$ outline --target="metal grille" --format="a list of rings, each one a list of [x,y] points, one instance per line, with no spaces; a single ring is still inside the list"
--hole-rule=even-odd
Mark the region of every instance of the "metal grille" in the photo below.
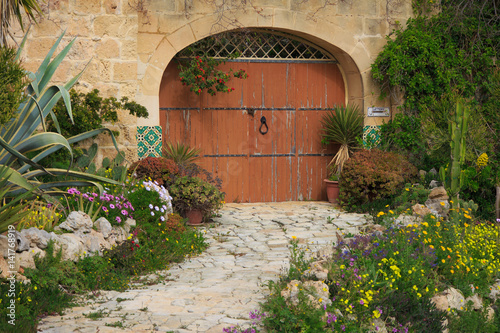
[[[251,31],[225,32],[214,36],[208,37],[193,44],[180,51],[177,55],[178,58],[190,58],[203,55],[214,58],[238,58],[238,60],[252,59],[271,60],[288,60],[336,62],[335,58],[326,51],[308,42],[297,37],[282,32],[271,30],[253,30]]]

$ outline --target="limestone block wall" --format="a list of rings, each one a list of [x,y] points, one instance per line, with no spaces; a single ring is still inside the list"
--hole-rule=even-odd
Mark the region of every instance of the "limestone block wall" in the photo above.
[[[57,37],[65,30],[64,44],[77,37],[71,52],[55,74],[56,83],[65,82],[87,66],[77,88],[81,90],[98,89],[106,96],[128,97],[147,107],[150,114],[149,119],[140,119],[122,114],[120,123],[110,126],[122,132],[118,139],[129,160],[137,160],[136,125],[159,126],[159,106],[158,93],[163,72],[176,53],[192,43],[213,34],[228,30],[257,27],[278,29],[304,38],[328,50],[337,58],[343,71],[348,91],[348,100],[357,103],[366,110],[368,106],[390,106],[390,100],[379,101],[378,90],[371,80],[370,65],[386,43],[385,36],[398,24],[403,24],[412,15],[411,0],[177,0],[48,0],[44,7],[44,16],[39,20],[39,24],[31,28],[23,59],[26,68],[35,71]],[[98,158],[115,154],[108,137],[98,138],[102,150]],[[365,125],[380,125],[385,118],[366,118]],[[19,30],[16,35],[19,41],[23,34]]]

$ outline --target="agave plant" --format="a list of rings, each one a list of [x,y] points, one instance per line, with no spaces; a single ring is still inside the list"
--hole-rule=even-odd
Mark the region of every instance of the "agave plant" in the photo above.
[[[6,199],[6,195],[9,191],[11,186],[8,183],[10,177],[11,177],[9,168],[3,165],[0,169],[0,234],[8,230],[8,226],[22,220],[29,212],[25,209],[28,203],[22,203],[22,201],[32,194],[31,190],[7,202]]]
[[[174,144],[168,141],[163,148],[163,152],[166,158],[171,159],[178,164],[183,165],[192,163],[199,159],[199,154],[201,153],[201,149],[194,148],[190,148],[189,146],[182,143],[178,142]]]
[[[80,186],[97,186],[101,192],[103,187],[98,182],[114,182],[106,178],[75,171],[42,167],[38,162],[45,157],[62,148],[68,149],[72,157],[71,144],[90,138],[104,131],[110,132],[114,144],[117,149],[116,141],[110,130],[103,128],[83,133],[67,139],[61,135],[57,119],[52,109],[58,100],[62,97],[65,103],[70,119],[72,119],[70,97],[68,91],[77,81],[84,71],[81,72],[64,85],[49,85],[50,80],[59,65],[65,57],[74,43],[74,39],[58,54],[51,60],[53,55],[64,35],[63,32],[48,53],[36,73],[28,72],[28,76],[31,81],[26,90],[26,100],[19,106],[16,116],[0,129],[0,167],[9,165],[9,182],[13,185],[8,194],[12,195],[37,188],[47,194],[60,193],[56,189],[57,187]],[[37,177],[45,174],[58,175],[66,175],[77,180],[42,183],[37,181]],[[50,115],[59,133],[47,132],[45,125],[45,118]],[[23,40],[17,54],[18,59],[25,43],[27,34]],[[27,152],[37,154],[31,158],[25,157]],[[38,131],[40,126],[43,131]]]
[[[321,121],[323,127],[322,140],[322,144],[339,143],[341,146],[336,154],[330,162],[329,165],[334,164],[337,169],[337,174],[339,175],[345,162],[349,159],[349,151],[358,145],[356,138],[362,136],[363,122],[363,115],[358,107],[354,105],[348,105],[346,106],[337,106],[325,114]]]

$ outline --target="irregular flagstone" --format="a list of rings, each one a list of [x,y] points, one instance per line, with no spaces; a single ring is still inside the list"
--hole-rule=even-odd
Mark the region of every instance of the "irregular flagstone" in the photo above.
[[[289,266],[289,243],[294,235],[302,246],[306,246],[312,256],[317,249],[327,249],[336,239],[337,234],[355,233],[367,222],[363,215],[342,213],[326,202],[287,202],[283,203],[262,203],[226,204],[213,226],[201,227],[210,246],[203,254],[179,264],[172,265],[169,270],[157,273],[165,276],[165,280],[150,286],[134,285],[132,290],[122,292],[112,291],[104,292],[96,299],[87,301],[85,305],[66,310],[64,316],[53,316],[42,319],[38,328],[40,332],[129,332],[140,333],[153,331],[183,333],[221,333],[223,328],[251,323],[248,317],[250,311],[256,310],[269,292],[263,284],[270,280],[277,280],[283,269]],[[99,310],[106,311],[106,317],[93,321],[82,315]],[[121,322],[124,328],[104,326]],[[330,224],[326,218],[331,217]]]

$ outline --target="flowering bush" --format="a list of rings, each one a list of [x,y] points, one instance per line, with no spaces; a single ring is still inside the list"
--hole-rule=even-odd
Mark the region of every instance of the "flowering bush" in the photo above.
[[[67,190],[68,195],[66,199],[66,207],[67,213],[77,210],[87,213],[91,218],[94,221],[100,217],[105,217],[111,224],[120,224],[128,218],[133,218],[134,206],[122,195],[117,195],[109,194],[105,192],[101,195],[94,192],[82,193],[74,187]]]
[[[212,96],[216,94],[216,92],[223,92],[228,93],[235,90],[233,88],[229,88],[226,83],[233,77],[241,79],[246,79],[249,75],[243,70],[232,71],[232,69],[226,72],[215,68],[226,61],[222,59],[216,59],[205,56],[197,56],[191,59],[185,67],[181,62],[180,69],[179,78],[183,85],[189,86],[191,91],[198,95],[200,95],[204,89]]]
[[[136,162],[131,165],[128,170],[129,174],[134,175],[135,178],[142,179],[148,179],[156,182],[160,185],[165,185],[172,181],[172,177],[179,173],[179,169],[176,163],[172,160],[167,159],[162,157],[148,157],[144,159]]]

